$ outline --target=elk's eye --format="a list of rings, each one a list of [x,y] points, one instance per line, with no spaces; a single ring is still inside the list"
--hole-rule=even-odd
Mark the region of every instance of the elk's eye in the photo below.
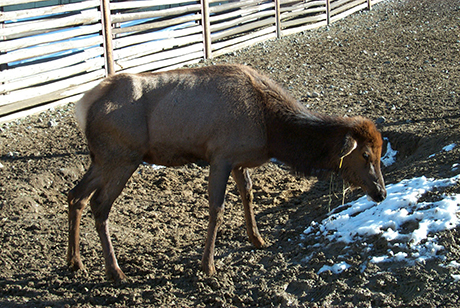
[[[369,154],[365,152],[364,154],[363,152],[363,157],[367,162],[369,159]]]

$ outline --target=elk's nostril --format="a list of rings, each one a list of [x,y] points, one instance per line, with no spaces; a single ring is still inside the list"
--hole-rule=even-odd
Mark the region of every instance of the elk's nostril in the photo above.
[[[376,198],[373,198],[375,202],[383,202],[381,201],[385,200],[386,196],[386,191],[384,191],[379,193],[374,197]]]

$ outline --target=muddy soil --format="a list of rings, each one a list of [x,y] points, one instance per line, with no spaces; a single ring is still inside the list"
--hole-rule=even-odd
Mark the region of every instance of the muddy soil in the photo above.
[[[255,250],[247,240],[242,207],[235,185],[230,179],[227,191],[225,221],[218,234],[216,257],[217,275],[208,278],[199,270],[207,223],[207,166],[194,164],[178,168],[155,169],[146,165],[139,167],[114,205],[110,216],[112,237],[120,266],[129,277],[127,282],[114,284],[105,280],[101,247],[89,209],[82,219],[81,250],[86,272],[71,273],[66,266],[67,226],[66,194],[82,176],[89,163],[88,151],[82,134],[76,124],[71,105],[0,126],[0,307],[205,307],[458,307],[460,291],[459,268],[446,266],[450,261],[460,261],[460,227],[437,234],[439,243],[445,247],[436,258],[420,263],[369,263],[370,255],[385,253],[387,246],[378,235],[366,241],[374,247],[368,250],[359,243],[347,246],[301,237],[302,232],[313,221],[322,221],[330,210],[342,203],[342,185],[339,179],[331,192],[329,182],[295,176],[284,167],[271,163],[252,170],[257,218],[261,232],[269,244],[265,249]],[[435,178],[455,176],[452,165],[460,162],[460,146],[444,153],[441,148],[452,143],[460,144],[460,0],[388,0],[374,6],[372,11],[357,13],[328,27],[270,41],[200,64],[205,65],[230,62],[247,64],[267,74],[290,90],[297,98],[314,110],[330,114],[366,116],[376,121],[381,131],[398,151],[397,162],[383,170],[387,184],[422,175]],[[338,255],[346,255],[350,268],[336,275],[328,271],[318,274],[321,266],[335,264]],[[345,197],[347,202],[363,195],[357,190]],[[459,184],[444,193],[460,193]]]

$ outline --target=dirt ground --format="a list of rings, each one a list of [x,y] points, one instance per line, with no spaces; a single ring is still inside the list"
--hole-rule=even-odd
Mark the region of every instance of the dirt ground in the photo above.
[[[139,167],[114,205],[110,216],[112,237],[120,266],[130,278],[126,283],[114,284],[105,280],[102,253],[90,210],[85,212],[82,222],[82,259],[87,269],[86,273],[73,273],[66,267],[67,227],[66,194],[81,177],[90,161],[84,138],[73,117],[73,105],[64,107],[0,126],[0,307],[147,307],[285,307],[459,307],[460,283],[451,276],[460,274],[460,268],[444,266],[452,261],[460,261],[460,227],[438,234],[438,240],[445,248],[438,257],[421,263],[369,263],[369,257],[387,251],[387,243],[378,236],[368,239],[371,250],[358,243],[348,246],[324,242],[300,235],[312,222],[326,218],[331,197],[331,209],[341,204],[341,182],[337,181],[337,189],[330,193],[328,181],[297,177],[281,166],[270,163],[252,171],[257,219],[262,233],[269,244],[267,249],[256,250],[247,241],[242,206],[234,183],[230,181],[227,191],[225,221],[218,234],[216,256],[217,275],[208,278],[199,270],[207,223],[207,167],[194,164],[178,168],[155,169],[145,165]],[[267,74],[285,86],[300,100],[315,110],[329,114],[366,116],[376,121],[381,131],[398,151],[397,162],[382,170],[387,184],[422,175],[439,178],[456,175],[451,165],[460,162],[460,146],[449,152],[440,152],[443,147],[452,143],[460,144],[460,0],[388,0],[374,6],[372,11],[357,13],[328,27],[274,40],[200,64],[231,62],[247,64]],[[321,266],[335,264],[338,255],[346,255],[351,268],[336,275],[328,271],[317,274]],[[355,199],[363,193],[359,190],[347,195],[346,202]],[[459,184],[442,193],[460,193]],[[428,200],[437,198],[438,191],[423,197]]]

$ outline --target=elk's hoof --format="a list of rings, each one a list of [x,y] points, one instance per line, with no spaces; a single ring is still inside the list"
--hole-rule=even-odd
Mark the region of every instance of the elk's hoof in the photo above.
[[[112,281],[117,283],[120,282],[127,280],[127,277],[120,268],[114,268],[112,269],[107,269],[106,272],[106,276],[109,281]]]
[[[267,246],[267,245],[260,235],[258,237],[254,237],[250,239],[251,243],[258,249],[266,248]]]
[[[213,276],[216,272],[216,270],[214,264],[211,264],[207,262],[203,262],[202,265],[202,270],[205,274],[209,276]]]
[[[80,258],[74,257],[73,258],[69,258],[67,261],[69,269],[73,271],[85,270],[84,266]]]

